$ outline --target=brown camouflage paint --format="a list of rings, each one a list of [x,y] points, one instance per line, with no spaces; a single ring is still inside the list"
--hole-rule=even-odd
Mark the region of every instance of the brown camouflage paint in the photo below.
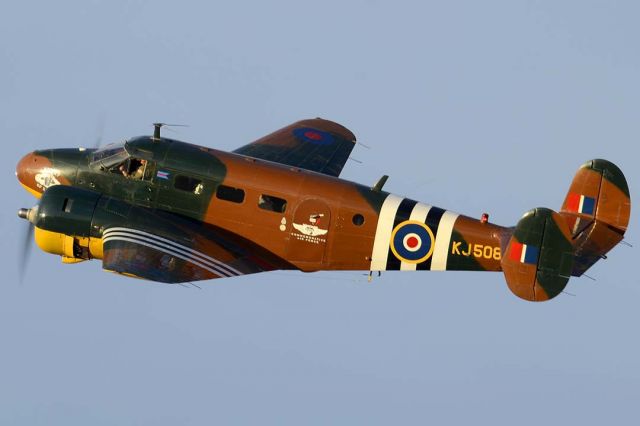
[[[36,195],[48,186],[42,184],[42,172],[54,170],[59,184],[85,187],[141,207],[157,208],[184,216],[186,220],[172,225],[170,219],[163,229],[167,238],[182,239],[184,246],[244,273],[281,269],[320,270],[464,270],[504,271],[512,292],[528,300],[547,300],[558,294],[565,285],[557,282],[558,271],[567,266],[547,264],[554,271],[550,276],[535,265],[513,264],[504,258],[512,246],[514,228],[506,228],[337,178],[355,141],[353,134],[344,127],[326,120],[314,119],[295,123],[230,153],[175,141],[143,139],[130,143],[132,152],[138,149],[154,161],[154,171],[165,169],[174,174],[186,174],[202,180],[205,189],[199,194],[179,194],[164,181],[155,180],[138,184],[118,176],[102,174],[88,168],[88,153],[76,150],[53,150],[30,153],[19,162],[16,173],[23,186]],[[619,242],[627,227],[630,211],[629,193],[623,175],[615,165],[604,160],[592,160],[581,167],[574,179],[560,213],[545,213],[545,220],[552,224],[554,244],[542,248],[550,254],[563,241],[571,244],[576,260],[571,274],[579,275]],[[336,152],[306,151],[291,132],[308,127],[319,129],[338,141]],[[592,215],[571,211],[568,200],[571,193],[595,199],[597,204]],[[188,262],[177,261],[185,278],[200,279],[222,276],[218,273],[201,270]],[[220,184],[244,190],[244,199],[239,203],[217,198],[216,189]],[[135,261],[136,251],[120,241],[121,250],[108,250],[104,257],[123,259],[129,263]],[[263,195],[287,200],[283,211],[260,208],[259,201]],[[162,263],[162,257],[148,249],[147,260],[159,267],[174,268]],[[418,261],[412,258],[412,251],[424,248],[431,247]],[[125,225],[136,226],[136,216],[129,215]],[[263,155],[263,159],[242,155],[244,151]],[[110,217],[102,229],[116,226]],[[154,227],[143,221],[138,226],[147,229]],[[297,167],[301,162],[316,172]],[[139,184],[141,191],[126,190]]]

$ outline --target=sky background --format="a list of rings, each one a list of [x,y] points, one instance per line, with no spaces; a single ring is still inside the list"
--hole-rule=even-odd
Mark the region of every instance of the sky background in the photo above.
[[[386,273],[369,285],[363,273],[272,273],[201,283],[202,290],[142,282],[102,272],[99,261],[64,266],[57,257],[33,249],[23,286],[19,284],[17,266],[26,225],[15,213],[36,203],[15,180],[14,167],[22,155],[39,148],[92,146],[101,134],[104,143],[151,132],[154,120],[189,124],[172,137],[228,151],[299,119],[321,116],[344,124],[372,149],[357,146],[341,176],[369,185],[389,173],[388,191],[477,217],[486,210],[497,224],[513,225],[527,209],[542,206],[559,209],[576,169],[590,158],[606,158],[618,164],[628,177],[632,200],[637,200],[640,120],[640,5],[632,1],[484,1],[370,1],[169,2],[165,1],[7,2],[0,13],[0,168],[2,260],[4,278],[0,287],[0,425],[392,424],[638,424],[640,392],[640,280],[637,275],[639,222],[634,208],[627,238],[636,248],[619,246],[587,273],[597,280],[571,279],[566,293],[547,303],[527,303],[511,295],[500,273]]]

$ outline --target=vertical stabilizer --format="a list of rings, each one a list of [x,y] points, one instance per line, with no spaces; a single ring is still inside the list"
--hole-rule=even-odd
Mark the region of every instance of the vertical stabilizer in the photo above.
[[[501,262],[506,281],[511,291],[520,298],[530,301],[545,301],[553,298],[562,292],[569,280],[573,261],[573,250],[569,230],[563,218],[557,213],[545,208],[536,208],[526,213],[516,226],[507,246],[505,254],[502,258]]]
[[[628,226],[631,204],[628,186],[624,175],[616,165],[606,160],[596,159],[587,162],[581,166],[575,176],[565,199],[560,213],[570,228],[574,250],[574,265],[571,275],[580,276],[617,244],[621,241]]]

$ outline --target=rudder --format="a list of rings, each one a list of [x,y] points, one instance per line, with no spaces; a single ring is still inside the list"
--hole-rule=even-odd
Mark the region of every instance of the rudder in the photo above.
[[[573,249],[570,239],[570,233],[565,222],[559,214],[549,209],[543,208],[537,208],[528,212],[523,216],[514,229],[501,262],[502,267],[508,286],[513,293],[524,300],[533,301],[544,301],[552,299],[563,291],[570,277],[573,261]]]
[[[570,230],[574,249],[574,266],[571,275],[580,276],[618,243],[622,240],[628,225],[630,214],[630,198],[628,186],[623,173],[615,164],[603,159],[595,159],[584,163],[577,172],[566,196],[560,213],[566,222]]]

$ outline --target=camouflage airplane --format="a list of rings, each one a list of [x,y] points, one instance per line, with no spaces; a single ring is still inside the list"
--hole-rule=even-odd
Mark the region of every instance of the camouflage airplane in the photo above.
[[[571,276],[580,276],[624,238],[630,215],[630,198],[627,183],[619,168],[607,160],[591,160],[580,166],[559,212],[540,207],[527,212],[513,228],[491,224],[486,216],[476,219],[383,191],[386,175],[373,188],[338,178],[357,140],[353,134],[339,124],[323,119],[302,120],[229,153],[161,137],[158,123],[153,136],[137,137],[98,149],[54,149],[34,151],[19,160],[16,175],[23,187],[41,200],[33,209],[20,209],[19,216],[34,224],[36,244],[44,251],[62,256],[65,264],[100,258],[104,269],[129,276],[167,283],[178,283],[278,270],[319,271],[323,270],[400,271],[445,270],[502,271],[512,292],[527,301],[547,301],[562,292]]]

